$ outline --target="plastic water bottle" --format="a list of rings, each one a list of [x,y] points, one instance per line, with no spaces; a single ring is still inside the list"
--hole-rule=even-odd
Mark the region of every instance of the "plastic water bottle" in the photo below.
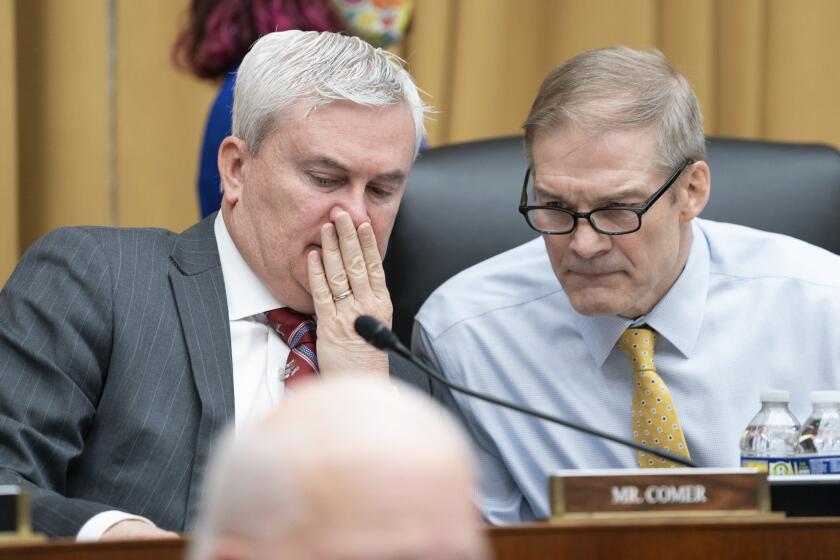
[[[795,458],[800,430],[800,424],[788,408],[790,397],[789,391],[777,390],[769,390],[761,393],[761,409],[750,422],[742,435],[740,443],[741,455],[741,466],[754,468],[772,475],[781,475],[794,474],[796,470]]]
[[[798,443],[800,472],[806,471],[812,474],[840,474],[840,391],[816,391],[811,393],[812,412],[802,427]]]

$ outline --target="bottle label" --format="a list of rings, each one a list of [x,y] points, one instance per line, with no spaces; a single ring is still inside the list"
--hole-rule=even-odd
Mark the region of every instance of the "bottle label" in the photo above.
[[[800,461],[795,458],[789,457],[741,456],[741,467],[755,468],[760,472],[768,473],[770,475],[784,475],[803,474],[809,471],[801,471]]]
[[[803,474],[807,473],[814,474],[840,474],[840,455],[804,455],[797,458],[797,462],[800,466],[799,474]]]

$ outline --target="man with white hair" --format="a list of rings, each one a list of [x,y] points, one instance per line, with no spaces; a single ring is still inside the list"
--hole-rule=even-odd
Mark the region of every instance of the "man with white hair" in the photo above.
[[[158,537],[189,529],[196,513],[206,462],[219,430],[232,419],[241,426],[258,420],[302,380],[357,369],[386,379],[390,373],[421,385],[427,381],[366,344],[351,327],[358,314],[369,314],[388,324],[393,311],[381,264],[410,169],[424,134],[424,104],[400,60],[358,39],[329,33],[290,31],[265,35],[253,47],[239,68],[233,111],[233,134],[221,144],[218,158],[223,190],[222,210],[180,234],[152,229],[66,228],[48,234],[26,253],[0,295],[0,483],[25,486],[32,496],[34,529],[52,535],[74,535],[81,539]]]
[[[273,559],[439,559],[476,560],[487,557],[480,516],[473,502],[473,469],[469,446],[455,421],[433,402],[405,386],[396,397],[390,385],[378,379],[351,376],[305,386],[256,427],[233,436],[232,431],[210,466],[203,508],[191,557],[196,560]]]

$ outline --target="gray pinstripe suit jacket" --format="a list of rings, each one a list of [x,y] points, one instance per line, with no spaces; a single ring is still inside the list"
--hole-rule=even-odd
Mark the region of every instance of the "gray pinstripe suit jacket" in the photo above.
[[[224,283],[214,236],[213,215],[180,234],[154,229],[65,228],[52,232],[36,243],[24,256],[0,295],[0,484],[17,484],[31,488],[35,529],[51,535],[74,535],[89,517],[111,508],[146,516],[163,528],[179,531],[187,530],[195,515],[206,462],[217,432],[234,416],[231,351]],[[392,373],[428,391],[428,383],[415,371],[392,358]]]

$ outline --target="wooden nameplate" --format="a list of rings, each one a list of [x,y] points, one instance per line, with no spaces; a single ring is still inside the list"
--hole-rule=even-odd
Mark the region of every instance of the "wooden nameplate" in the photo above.
[[[784,514],[770,513],[770,497],[766,474],[747,468],[725,469],[693,468],[675,468],[677,469],[565,470],[556,472],[550,477],[551,521],[576,519],[699,516],[743,516],[778,517]]]

